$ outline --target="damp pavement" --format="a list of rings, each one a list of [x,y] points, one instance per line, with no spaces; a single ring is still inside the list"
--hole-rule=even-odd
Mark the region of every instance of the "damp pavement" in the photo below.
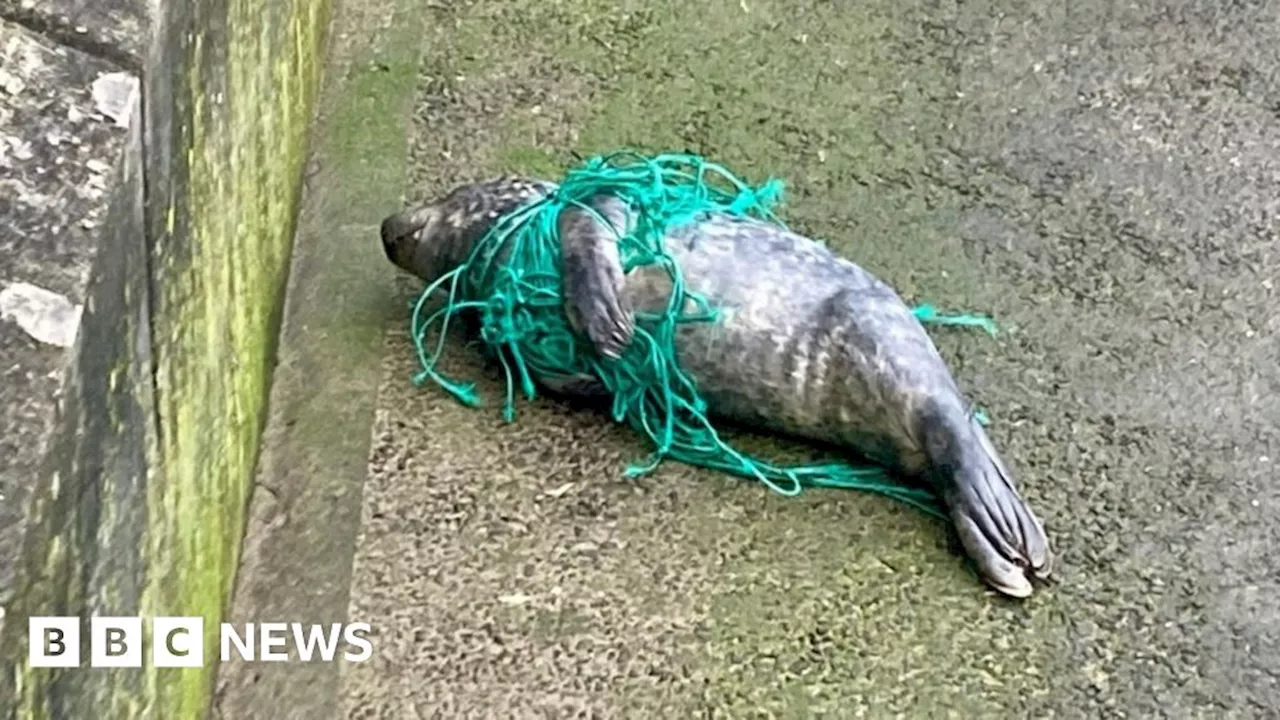
[[[1049,531],[1060,559],[1060,582],[1021,604],[994,597],[965,567],[942,525],[879,497],[820,490],[785,499],[760,486],[670,464],[636,481],[621,472],[648,451],[640,438],[588,411],[541,398],[504,424],[500,378],[459,347],[446,366],[455,375],[479,377],[488,408],[465,409],[437,388],[410,384],[417,366],[406,331],[413,284],[386,271],[387,332],[349,614],[375,626],[377,653],[370,662],[342,667],[343,708],[354,717],[1074,717],[1265,718],[1280,709],[1280,392],[1280,244],[1280,5],[1275,2],[997,2],[754,0],[634,3],[514,0],[427,4],[406,188],[411,201],[499,171],[554,173],[581,156],[622,146],[702,152],[757,183],[775,174],[789,183],[786,220],[876,272],[911,300],[994,316],[1000,336],[946,329],[933,333],[964,389],[992,416],[991,434]],[[743,447],[785,458],[804,452],[786,443],[746,436]]]

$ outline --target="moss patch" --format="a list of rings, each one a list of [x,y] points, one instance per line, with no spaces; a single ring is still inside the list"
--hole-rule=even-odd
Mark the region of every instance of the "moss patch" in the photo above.
[[[170,187],[169,235],[156,243],[155,258],[158,315],[155,319],[156,381],[160,442],[156,459],[160,469],[149,482],[149,581],[143,600],[143,616],[198,615],[205,617],[205,666],[200,669],[147,669],[152,712],[163,717],[203,718],[216,665],[218,629],[231,592],[266,401],[277,316],[292,238],[311,114],[319,76],[328,2],[232,2],[223,17],[201,3],[186,18],[192,33],[189,62],[174,91],[174,122],[183,130],[186,186]]]

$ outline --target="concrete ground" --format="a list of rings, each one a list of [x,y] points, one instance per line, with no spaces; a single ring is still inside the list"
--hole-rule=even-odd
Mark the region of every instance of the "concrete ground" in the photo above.
[[[620,473],[648,450],[628,429],[546,399],[524,407],[516,425],[502,424],[496,373],[480,386],[491,408],[466,410],[436,388],[411,386],[415,365],[402,303],[390,311],[349,612],[376,629],[374,660],[342,668],[343,709],[352,717],[1276,717],[1280,709],[1280,487],[1273,481],[1280,456],[1280,321],[1274,312],[1280,273],[1280,4],[1273,1],[1023,2],[748,0],[669,1],[511,0],[422,4],[426,24],[411,140],[410,200],[498,171],[554,173],[580,155],[626,145],[704,152],[757,181],[776,174],[791,183],[787,220],[872,269],[910,298],[994,315],[1006,330],[996,341],[978,333],[935,333],[961,384],[993,416],[992,435],[1049,529],[1061,559],[1062,582],[1022,604],[996,599],[964,567],[941,525],[880,498],[829,491],[787,500],[752,484],[672,465],[635,482]],[[386,269],[386,292],[408,302],[414,288]],[[454,373],[481,373],[473,355],[453,353]],[[752,439],[750,449],[784,453],[787,445]],[[360,252],[378,252],[374,233]]]

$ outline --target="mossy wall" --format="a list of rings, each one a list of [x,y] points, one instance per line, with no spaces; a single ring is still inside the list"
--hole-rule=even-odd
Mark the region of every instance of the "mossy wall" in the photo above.
[[[149,85],[155,97],[168,99],[172,109],[153,107],[148,115],[164,114],[173,124],[151,123],[148,143],[149,214],[152,245],[158,459],[165,481],[149,485],[149,565],[165,571],[148,584],[141,600],[144,618],[180,612],[220,620],[229,599],[264,414],[274,340],[306,156],[307,132],[319,80],[323,28],[327,25],[328,3],[316,0],[230,0],[175,3],[165,8],[168,26],[158,38]],[[163,717],[196,717],[204,711],[214,667],[207,663],[205,672],[162,671],[150,681],[158,703],[174,711]],[[206,623],[206,649],[217,647],[216,624]]]
[[[328,0],[156,0],[152,8],[152,43],[143,85],[145,98],[95,268],[79,343],[66,379],[57,434],[42,478],[32,496],[24,555],[1,643],[0,707],[6,716],[27,718],[152,717],[176,720],[205,717],[216,667],[217,627],[229,605],[263,421],[277,329],[330,10]],[[206,664],[199,669],[143,669],[65,671],[27,668],[27,616],[74,615],[204,616]]]

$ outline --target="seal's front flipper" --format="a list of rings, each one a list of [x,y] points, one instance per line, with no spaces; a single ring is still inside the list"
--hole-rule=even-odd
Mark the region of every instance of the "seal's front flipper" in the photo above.
[[[972,418],[960,413],[946,413],[927,418],[923,429],[934,475],[966,552],[973,559],[986,583],[1007,596],[1022,598],[1032,594],[1031,578],[1048,579],[1052,571],[1053,558],[1043,526],[1022,498],[982,427]]]
[[[634,334],[633,313],[624,292],[624,276],[616,242],[630,230],[626,205],[614,197],[600,197],[587,204],[590,209],[573,206],[564,209],[558,219],[558,229],[561,242],[563,290],[566,314],[573,329],[587,337],[600,355],[612,359],[620,357]]]

